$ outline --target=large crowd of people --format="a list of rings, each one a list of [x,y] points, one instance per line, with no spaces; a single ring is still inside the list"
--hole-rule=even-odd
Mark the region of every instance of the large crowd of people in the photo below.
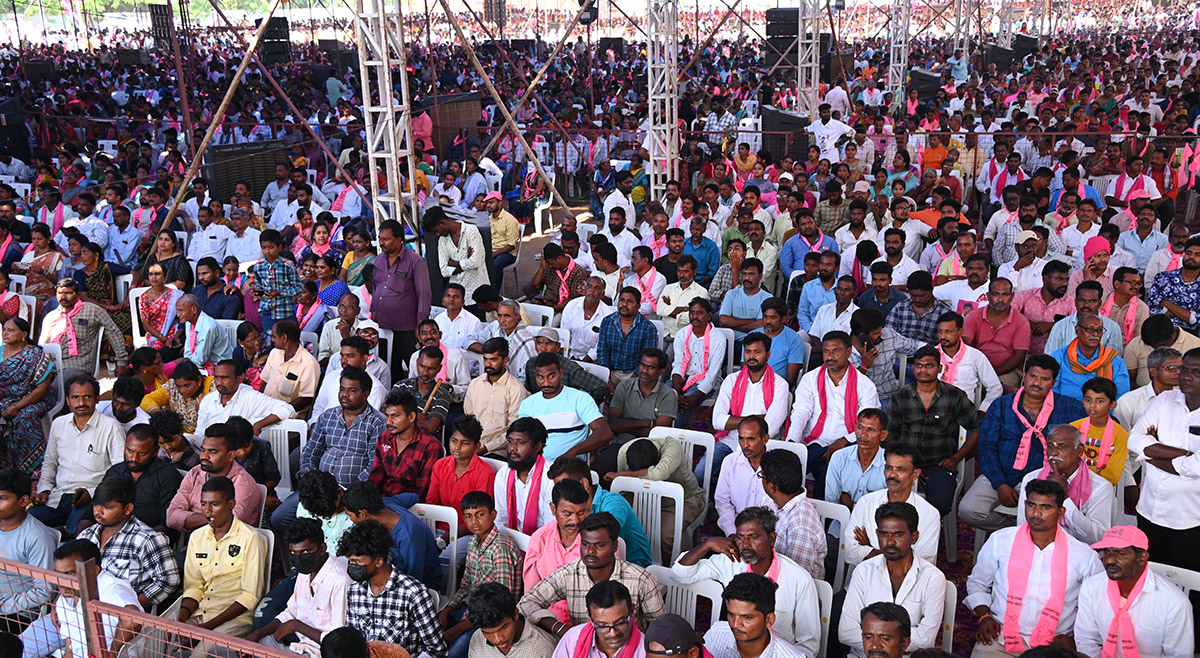
[[[868,38],[819,91],[820,108],[804,130],[778,141],[755,127],[762,106],[797,107],[793,72],[765,73],[766,46],[745,39],[706,44],[681,88],[681,157],[663,190],[650,189],[643,52],[576,41],[547,72],[538,102],[516,107],[523,81],[549,56],[544,44],[489,58],[486,66],[532,145],[582,207],[554,209],[556,231],[533,247],[530,231],[550,191],[485,99],[477,122],[443,141],[431,96],[482,88],[459,46],[414,42],[410,54],[416,167],[379,186],[416,184],[421,216],[377,221],[371,211],[360,80],[351,69],[318,81],[311,66],[253,67],[223,117],[215,114],[237,59],[237,38],[224,31],[188,58],[188,108],[168,58],[128,64],[107,47],[92,55],[48,46],[25,53],[57,62],[52,76],[31,80],[14,57],[0,62],[8,89],[26,105],[28,141],[0,148],[0,557],[74,576],[78,560],[95,560],[99,600],[211,631],[183,644],[195,658],[224,655],[223,635],[314,658],[410,655],[434,658],[867,657],[974,655],[1192,656],[1194,609],[1169,570],[1200,571],[1200,462],[1200,241],[1195,174],[1200,173],[1200,50],[1189,14],[1166,10],[1156,32],[1125,32],[1110,24],[1059,32],[1011,63],[957,59],[948,40],[917,40],[909,62],[942,78],[936,93],[908,86],[899,100],[886,91],[887,50]],[[12,573],[0,582],[0,656],[88,655],[79,600]],[[213,121],[217,145],[264,141],[278,150],[272,180],[263,187],[186,177],[198,142]],[[135,615],[100,626],[112,655],[156,656]],[[715,587],[722,596],[705,625],[663,593],[665,587]],[[649,515],[618,492],[641,481],[672,483],[676,496]],[[966,580],[953,574],[960,534],[977,540]],[[966,642],[945,642],[947,597]],[[302,439],[269,440],[284,420]],[[265,80],[270,72],[289,93],[281,98]],[[116,368],[116,380],[97,380],[105,362]]]

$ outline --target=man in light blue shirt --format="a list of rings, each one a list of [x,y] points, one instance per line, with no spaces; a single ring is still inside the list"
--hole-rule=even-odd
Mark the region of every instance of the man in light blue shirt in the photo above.
[[[720,326],[734,330],[735,341],[740,341],[750,332],[759,329],[763,326],[762,313],[762,302],[772,298],[772,294],[762,289],[761,284],[764,266],[758,258],[746,258],[742,263],[740,275],[742,287],[731,289],[724,297],[720,311]]]
[[[1099,312],[1103,291],[1102,285],[1097,281],[1083,281],[1075,290],[1075,304],[1076,312],[1055,322],[1047,339],[1044,354],[1050,354],[1068,345],[1076,336],[1076,327],[1080,315],[1099,315],[1104,328],[1102,343],[1122,353],[1124,346],[1124,336],[1121,328],[1116,322]]]
[[[211,317],[201,311],[199,300],[195,295],[185,294],[177,302],[177,314],[180,320],[186,323],[183,338],[183,356],[181,360],[189,360],[202,370],[206,370],[206,364],[215,364],[232,357],[234,346],[233,337]]]
[[[1117,247],[1125,250],[1134,256],[1137,268],[1140,273],[1144,274],[1151,257],[1156,251],[1167,248],[1170,244],[1167,236],[1154,228],[1157,219],[1157,212],[1155,207],[1147,203],[1141,207],[1136,216],[1136,230],[1122,231],[1117,243]]]
[[[797,307],[796,314],[799,328],[806,331],[811,328],[817,313],[822,306],[836,301],[834,290],[836,277],[840,267],[840,253],[828,251],[821,254],[818,269],[818,277],[804,284]]]
[[[832,236],[824,235],[817,226],[811,211],[804,209],[796,221],[797,233],[787,240],[780,249],[780,274],[785,280],[789,280],[793,272],[802,268],[804,258],[807,253],[814,252],[822,253],[831,251],[837,253],[839,249],[837,242]]]
[[[523,400],[518,409],[518,417],[535,417],[546,427],[548,438],[542,454],[548,462],[561,456],[576,457],[607,446],[612,438],[612,431],[593,399],[586,393],[563,385],[561,364],[555,354],[541,353],[530,364],[535,370],[535,380],[540,392]]]
[[[113,208],[113,223],[108,229],[108,243],[105,249],[105,260],[111,264],[115,264],[131,269],[136,264],[138,248],[141,242],[142,230],[132,226],[130,213],[127,207],[121,205]]]
[[[26,508],[32,494],[31,478],[27,474],[16,468],[0,469],[0,557],[44,569],[54,569],[53,553],[58,543],[58,533],[48,528],[37,519],[28,513]],[[36,578],[14,575],[0,581],[0,616],[29,615],[43,604],[50,601],[51,593],[45,586],[39,588]]]
[[[841,449],[828,458],[824,499],[829,502],[839,503],[851,508],[865,494],[885,488],[884,467],[884,452],[880,445],[888,436],[886,415],[879,409],[864,409],[857,414],[858,422],[855,428],[856,441],[853,447]]]
[[[787,313],[787,304],[776,296],[762,302],[763,333],[771,338],[771,348],[767,363],[773,372],[785,377],[789,383],[789,388],[794,387],[805,365],[805,341],[797,332],[784,324]]]
[[[1116,383],[1118,397],[1130,391],[1130,382],[1127,367],[1119,351],[1101,345],[1103,326],[1098,315],[1081,314],[1076,325],[1076,340],[1050,354],[1061,366],[1053,388],[1053,393],[1077,399],[1083,399],[1082,386],[1094,377],[1104,377]],[[1108,362],[1098,367],[1091,365],[1098,360]]]

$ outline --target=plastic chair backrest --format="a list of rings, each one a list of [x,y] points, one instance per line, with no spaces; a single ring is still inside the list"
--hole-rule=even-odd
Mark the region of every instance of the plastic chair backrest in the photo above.
[[[528,303],[523,303],[522,307],[528,315],[530,320],[531,326],[538,327],[550,327],[554,314],[554,310],[547,306]]]
[[[604,366],[598,364],[580,361],[575,361],[575,363],[581,366],[586,371],[597,376],[607,383],[609,381],[610,373],[610,369]]]
[[[297,445],[302,446],[306,440],[308,432],[308,427],[304,420],[296,419],[288,419],[263,428],[258,436],[269,443],[274,457],[280,466],[280,481],[277,489],[292,491],[296,488],[291,478],[290,469],[286,468],[291,450],[291,443],[290,438],[293,433],[298,435]]]
[[[301,332],[300,339],[302,346],[307,350],[315,357],[318,348],[319,336],[316,332]]]
[[[453,508],[448,506],[424,504],[419,503],[412,506],[409,510],[424,522],[436,538],[444,531],[448,549],[442,554],[447,556],[441,559],[441,564],[444,574],[444,582],[441,594],[445,597],[452,597],[457,587],[456,578],[458,526],[458,512]]]
[[[104,337],[105,331],[103,326],[98,328],[96,337],[95,360],[93,367],[93,376],[99,379],[100,375],[101,347],[104,343]]]
[[[799,443],[783,440],[769,440],[767,444],[767,449],[770,450],[780,449],[787,450],[796,454],[799,458],[804,469],[804,473],[807,474],[807,461],[808,451],[806,446]]]
[[[115,301],[119,303],[126,300],[132,287],[133,275],[132,273],[120,275],[114,277],[114,291]]]
[[[259,529],[269,520],[265,518],[265,507],[268,490],[264,484],[256,484],[260,494],[260,500],[257,518],[259,519]],[[268,584],[268,591],[269,589],[269,582]]]
[[[663,599],[666,611],[681,616],[693,626],[696,626],[697,604],[699,597],[710,601],[711,621],[715,622],[719,616],[722,604],[723,587],[716,580],[704,580],[690,584],[680,583],[668,567],[653,564],[646,569],[657,580]]]
[[[942,650],[952,654],[953,644],[953,634],[955,623],[955,614],[957,603],[957,589],[953,581],[947,580],[945,587],[943,616],[942,619]]]
[[[392,348],[394,338],[394,334],[393,330],[380,327],[378,330],[379,340],[376,351],[376,356],[381,359],[384,363],[390,364]]]
[[[527,552],[530,540],[530,536],[513,529],[498,526],[498,530],[503,534],[509,536],[523,553]]]
[[[483,461],[495,472],[499,472],[499,470],[508,465],[505,461],[497,459],[486,457],[481,457],[482,461]]]
[[[267,560],[263,576],[264,578],[264,594],[270,590],[270,576],[273,562],[275,543],[275,534],[268,530],[260,528],[253,528],[255,532],[263,536],[267,544],[266,559]],[[260,491],[263,495],[264,502],[266,489],[264,485],[259,484]]]
[[[649,539],[651,547],[661,547],[662,531],[661,517],[664,499],[674,500],[675,510],[683,510],[684,492],[682,486],[674,482],[650,480],[622,476],[614,479],[609,489],[612,493],[632,493],[631,505],[640,520]],[[677,512],[674,516],[674,524],[670,560],[672,564],[681,551],[682,527],[683,515]],[[653,563],[659,564],[662,559],[661,551],[651,549]]]
[[[732,329],[717,327],[712,327],[715,331],[722,334],[726,339],[726,343],[724,365],[726,375],[732,374],[735,370],[735,335]]]
[[[712,460],[710,456],[714,453],[716,440],[714,435],[706,432],[670,427],[653,427],[649,434],[649,438],[659,438],[670,437],[679,441],[684,447],[684,455],[685,463],[692,463],[695,458],[695,448],[702,448],[705,465],[704,470],[704,482],[700,483],[704,491],[704,496],[706,501],[710,499],[711,489]],[[698,519],[705,517],[702,513]]]
[[[664,346],[665,336],[665,328],[664,323],[660,320],[652,320],[649,321],[656,327],[657,348],[661,350]]]
[[[27,276],[25,275],[13,274],[8,277],[10,282],[9,291],[22,294],[27,284]]]
[[[825,658],[827,650],[829,634],[830,633],[833,597],[833,589],[830,584],[822,580],[818,580],[814,579],[814,584],[817,591],[820,612],[821,634],[821,641],[818,653],[816,658]]]
[[[1185,594],[1189,595],[1194,591],[1200,590],[1200,573],[1185,569],[1160,563],[1150,562],[1149,566],[1156,574],[1165,578],[1183,590]]]
[[[812,499],[810,500],[822,522],[831,521],[837,521],[840,526],[837,561],[832,585],[837,591],[841,591],[845,580],[846,564],[846,538],[850,533],[849,527],[850,515],[850,510],[843,505],[822,500]]]
[[[138,310],[138,303],[141,296],[150,289],[148,286],[129,289],[132,340],[134,348],[138,348],[148,345],[146,335],[142,327],[140,316]]]

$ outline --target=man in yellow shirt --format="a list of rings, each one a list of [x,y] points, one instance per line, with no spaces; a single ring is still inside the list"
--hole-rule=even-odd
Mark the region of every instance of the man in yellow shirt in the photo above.
[[[233,482],[225,477],[213,477],[202,486],[201,510],[209,524],[194,531],[189,541],[184,568],[184,589],[178,620],[220,633],[243,638],[253,631],[253,611],[264,594],[267,558],[267,541],[257,531],[236,518],[234,514],[235,496]],[[212,648],[202,644],[193,651],[193,656],[206,657]]]
[[[517,253],[517,246],[521,238],[520,225],[512,214],[503,209],[503,197],[499,192],[491,191],[485,197],[485,202],[490,219],[493,260],[491,271],[491,283],[498,290],[502,290],[503,285],[502,275],[504,268],[516,261]]]

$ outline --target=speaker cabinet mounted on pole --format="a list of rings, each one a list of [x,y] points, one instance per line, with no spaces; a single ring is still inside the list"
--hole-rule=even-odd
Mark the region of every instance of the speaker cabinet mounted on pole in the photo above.
[[[273,64],[292,61],[289,24],[287,17],[272,17],[269,21],[260,43],[259,54],[265,64]],[[263,19],[255,19],[255,27],[257,30]]]

